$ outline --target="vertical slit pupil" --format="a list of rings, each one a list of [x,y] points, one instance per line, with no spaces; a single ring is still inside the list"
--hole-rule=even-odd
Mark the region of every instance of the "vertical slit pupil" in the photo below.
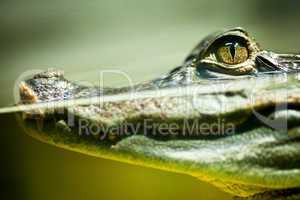
[[[228,44],[224,44],[228,47],[229,47],[230,52],[233,60],[235,59],[236,49],[236,48],[238,45],[238,43],[226,43]]]

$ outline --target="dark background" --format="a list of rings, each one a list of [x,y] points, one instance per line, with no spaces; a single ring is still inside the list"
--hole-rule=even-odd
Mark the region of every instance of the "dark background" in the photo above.
[[[32,69],[46,69],[50,67],[56,67],[64,70],[70,79],[96,82],[99,75],[96,71],[106,69],[116,69],[124,71],[136,82],[147,80],[160,75],[178,65],[198,41],[208,34],[219,29],[241,26],[250,31],[264,48],[282,52],[299,52],[300,47],[300,14],[299,10],[300,2],[292,0],[279,1],[269,0],[228,1],[212,0],[159,0],[143,1],[139,0],[117,1],[113,0],[83,1],[51,0],[46,1],[38,0],[9,0],[0,2],[0,72],[1,76],[0,107],[14,104],[14,95],[13,90],[15,82],[22,73]],[[27,136],[15,120],[15,115],[0,115],[1,124],[0,153],[0,183],[1,199],[28,199],[32,200],[47,199],[186,199],[230,199],[230,196],[205,183],[200,182],[192,177],[95,158],[64,150],[41,143]],[[104,83],[117,86],[127,83],[119,77],[113,76]]]

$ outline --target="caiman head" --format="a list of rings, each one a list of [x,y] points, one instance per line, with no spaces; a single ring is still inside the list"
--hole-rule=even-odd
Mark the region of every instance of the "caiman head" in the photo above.
[[[264,50],[240,27],[211,35],[198,44],[181,66],[176,68],[163,77],[131,87],[115,89],[83,86],[66,80],[59,71],[53,70],[40,73],[20,83],[21,104],[37,105],[34,109],[23,114],[22,122],[30,135],[45,142],[61,147],[94,156],[105,158],[187,174],[208,182],[236,196],[244,197],[251,196],[266,198],[294,197],[299,195],[300,179],[300,83],[296,72],[300,69],[300,59],[299,55],[279,54]]]

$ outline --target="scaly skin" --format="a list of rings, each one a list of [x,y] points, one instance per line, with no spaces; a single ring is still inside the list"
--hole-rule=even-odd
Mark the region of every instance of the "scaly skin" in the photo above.
[[[88,104],[61,108],[45,109],[23,113],[23,121],[28,133],[39,140],[64,148],[94,156],[110,159],[187,174],[208,182],[235,196],[257,199],[300,199],[300,155],[300,82],[296,73],[290,73],[298,70],[298,56],[277,54],[261,50],[257,43],[242,29],[233,29],[223,33],[210,36],[198,45],[182,65],[163,77],[128,88],[110,89],[89,88],[70,82],[58,71],[49,71],[38,74],[22,83],[20,87],[21,103],[40,103],[124,93],[134,90],[154,93],[151,97],[128,98],[120,101]],[[229,65],[215,58],[212,52],[216,45],[227,38],[240,40],[245,38],[249,54],[248,59],[239,64]],[[155,87],[160,93],[152,92]]]

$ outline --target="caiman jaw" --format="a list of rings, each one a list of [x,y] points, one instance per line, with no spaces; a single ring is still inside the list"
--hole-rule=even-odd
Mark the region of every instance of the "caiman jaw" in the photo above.
[[[60,110],[44,111],[44,127],[39,127],[30,119],[25,120],[29,128],[27,132],[38,139],[51,144],[71,150],[94,156],[112,159],[135,164],[188,174],[209,182],[226,191],[239,196],[247,196],[266,191],[298,187],[300,183],[300,150],[298,125],[300,121],[300,83],[296,76],[291,74],[285,82],[277,82],[283,78],[279,75],[257,79],[253,78],[231,81],[209,83],[200,85],[189,86],[175,96],[162,95],[157,97],[136,99],[132,101],[130,99],[118,102],[109,102],[99,105],[83,105],[65,109],[67,113]],[[107,139],[95,134],[79,133],[78,125],[80,120],[113,131],[117,127],[125,123],[137,125],[147,120],[153,124],[178,125],[181,132],[185,122],[192,124],[204,124],[210,126],[219,121],[223,128],[230,124],[234,125],[235,131],[228,134],[218,131],[212,137],[206,130],[195,137],[180,135],[170,137],[148,134],[140,132],[120,137],[113,132],[108,132]],[[292,109],[288,114],[285,119],[293,125],[286,130],[275,130],[255,118],[254,112],[266,117],[271,116],[276,106],[287,105],[286,110],[290,105]],[[69,126],[67,121],[71,115],[75,121],[75,126]],[[50,82],[67,81],[61,77],[51,78]],[[35,84],[40,81],[45,84],[47,78],[34,80]],[[37,94],[39,93],[37,89],[27,85]],[[81,88],[68,82],[72,88]],[[192,134],[198,133],[194,128]],[[26,81],[29,85],[33,81]],[[167,90],[179,90],[177,88]]]
[[[253,40],[248,38],[248,34],[240,29],[234,29],[218,36],[215,40],[198,45],[183,65],[161,78],[133,87],[147,90],[155,84],[164,95],[134,99],[126,99],[121,101],[66,107],[62,110],[43,110],[44,126],[38,129],[30,118],[25,121],[31,128],[27,130],[29,134],[47,143],[89,155],[105,158],[192,175],[200,179],[211,183],[224,190],[237,196],[249,196],[259,193],[277,190],[283,190],[300,187],[300,127],[300,84],[297,74],[281,74],[277,72],[293,72],[299,69],[299,56],[279,54],[261,50]],[[66,80],[61,74],[51,71],[37,75],[33,78],[25,81],[21,86],[21,100],[33,99],[40,102],[60,101],[72,98],[76,99],[118,94],[128,91],[128,88],[100,90],[96,88],[89,88],[78,85]],[[179,134],[172,136],[146,134],[147,132],[138,131],[122,137],[115,134],[116,129],[126,123],[138,125],[146,120],[150,121],[151,125],[177,125]],[[88,124],[96,125],[96,129],[100,127],[98,134],[88,134],[81,132],[78,128],[82,120]],[[207,125],[205,129],[193,129],[192,135],[181,134],[187,130],[186,122],[191,125],[195,123]],[[262,119],[274,119],[276,123],[286,122],[288,126],[284,129],[276,129]],[[252,70],[248,75],[243,67],[243,59],[247,60],[246,64],[251,63]],[[230,125],[234,125],[234,131],[227,134],[221,130],[226,129]],[[221,128],[209,129],[214,123],[221,123]],[[247,78],[235,79],[242,72],[249,76]],[[107,136],[103,140],[99,134],[108,129]],[[244,51],[247,44],[252,48],[249,54]],[[234,47],[241,55],[234,54],[230,50]],[[220,78],[225,69],[226,73],[226,79]],[[260,76],[260,74],[276,73],[269,76]],[[70,116],[74,123],[69,125]],[[210,67],[206,61],[213,61]],[[218,135],[210,135],[214,130]],[[240,37],[247,39],[244,43]],[[214,54],[219,52],[219,58]],[[213,77],[216,81],[208,80]],[[227,63],[220,63],[220,59]],[[204,46],[208,44],[213,46]]]

